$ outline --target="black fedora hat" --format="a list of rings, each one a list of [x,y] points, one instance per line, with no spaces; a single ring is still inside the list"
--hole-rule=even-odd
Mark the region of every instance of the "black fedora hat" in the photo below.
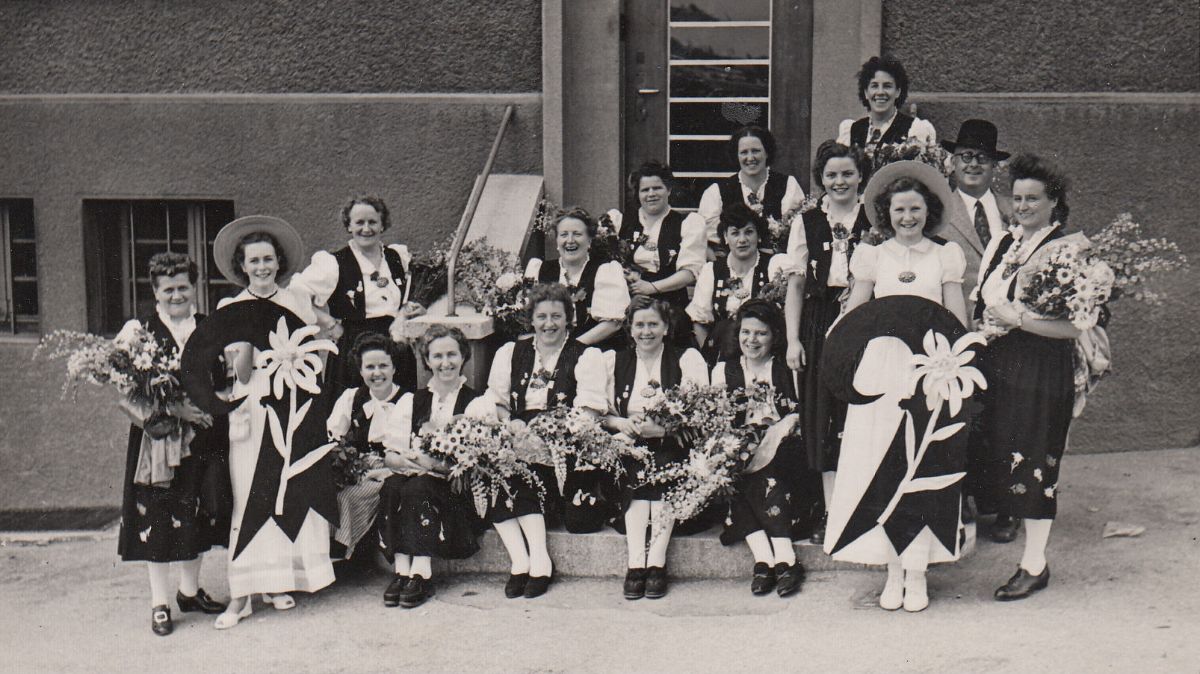
[[[960,128],[957,140],[953,141],[942,140],[941,144],[946,150],[953,152],[958,148],[981,150],[988,152],[997,160],[1005,160],[1011,155],[1007,152],[997,150],[996,145],[998,133],[997,128],[994,124],[988,121],[979,119],[968,119],[963,122]]]

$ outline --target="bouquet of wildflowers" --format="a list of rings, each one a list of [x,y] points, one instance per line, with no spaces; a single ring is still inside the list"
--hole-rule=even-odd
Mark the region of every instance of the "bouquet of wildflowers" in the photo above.
[[[367,473],[374,469],[383,467],[383,460],[377,453],[361,451],[352,444],[340,440],[330,452],[334,477],[334,483],[338,490],[358,484]]]
[[[663,390],[645,410],[645,415],[666,429],[669,434],[674,434],[686,444],[696,444],[699,439],[710,438],[729,433],[736,415],[745,409],[745,404],[738,402],[733,394],[723,387],[685,383],[679,386]]]
[[[568,467],[568,457],[574,457],[574,471],[601,470],[619,478],[625,473],[621,458],[625,456],[641,456],[641,452],[628,437],[619,434],[615,435],[605,431],[593,415],[582,409],[564,406],[558,406],[535,417],[528,425],[529,437],[544,448],[548,461],[554,468],[560,491],[565,483]]]
[[[538,281],[524,277],[518,256],[488,244],[485,237],[463,245],[459,255],[458,268],[461,272],[456,280],[456,301],[461,304],[468,304],[476,310],[493,318],[496,333],[510,340],[529,332],[529,325],[524,312],[528,292]]]
[[[909,160],[922,162],[935,168],[946,177],[952,173],[949,161],[950,154],[938,142],[926,142],[922,139],[912,138],[907,138],[899,143],[883,143],[865,148],[865,155],[870,164],[872,174],[884,166],[898,161]]]
[[[782,214],[782,217],[777,219],[773,216],[768,216],[768,241],[762,242],[762,249],[777,254],[787,252],[791,229],[794,221],[804,213],[816,208],[819,204],[819,199],[815,196],[809,194],[800,205]]]
[[[1162,294],[1146,289],[1144,285],[1147,278],[1157,274],[1185,268],[1189,263],[1176,244],[1164,238],[1147,238],[1142,236],[1141,225],[1134,221],[1130,213],[1121,213],[1114,221],[1089,237],[1092,255],[1104,260],[1111,269],[1114,276],[1110,301],[1114,301],[1124,296],[1129,296],[1152,305],[1160,305],[1164,298]]]
[[[497,503],[499,498],[506,498],[511,506],[514,495],[511,485],[519,478],[539,490],[539,499],[544,498],[545,486],[516,448],[517,440],[505,422],[461,416],[443,428],[421,436],[420,450],[431,458],[446,462],[451,466],[449,476],[456,489],[469,489],[480,518],[486,516],[489,506]]]
[[[780,269],[770,278],[769,282],[759,289],[759,293],[757,297],[774,303],[782,310],[785,305],[788,286],[790,278],[795,274],[804,273],[799,270],[792,270]]]
[[[634,270],[633,252],[642,241],[630,241],[619,236],[622,220],[622,214],[617,209],[612,209],[598,217],[597,223],[597,233],[592,243],[591,252],[599,259],[610,261],[617,261],[625,270]]]
[[[667,516],[677,521],[687,520],[699,515],[715,498],[732,496],[736,481],[752,458],[757,435],[751,432],[730,431],[710,436],[702,444],[689,450],[688,461],[663,467],[648,466],[645,483],[664,485],[663,500]],[[657,527],[653,535],[660,534]]]
[[[35,351],[34,358],[67,359],[67,375],[62,395],[77,394],[78,384],[85,383],[99,386],[110,385],[117,389],[131,405],[151,411],[144,427],[147,434],[155,438],[180,437],[184,431],[184,422],[171,412],[174,407],[185,403],[187,399],[180,382],[180,355],[177,349],[163,349],[152,333],[138,322],[131,322],[114,340],[108,340],[93,334],[67,331],[56,331],[45,337]]]
[[[1096,325],[1102,306],[1109,300],[1114,279],[1113,271],[1105,262],[1087,251],[1086,240],[1081,244],[1074,241],[1065,240],[1047,246],[1036,254],[1017,276],[1018,299],[1025,308],[1041,318],[1054,319],[1065,318],[1082,331]]]

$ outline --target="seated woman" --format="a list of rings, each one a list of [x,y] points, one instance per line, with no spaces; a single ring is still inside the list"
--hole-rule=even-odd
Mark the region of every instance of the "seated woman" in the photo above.
[[[570,336],[582,344],[606,350],[620,347],[622,343],[621,327],[625,310],[629,302],[629,291],[620,262],[600,260],[590,255],[591,244],[597,233],[597,224],[586,211],[580,208],[573,208],[562,213],[556,218],[554,227],[558,259],[554,260],[530,259],[524,275],[543,283],[560,283],[569,289],[573,300],[575,321]]]
[[[333,252],[319,251],[313,254],[310,264],[291,279],[289,289],[307,296],[317,311],[319,323],[337,341],[338,355],[329,356],[323,392],[333,400],[347,388],[358,384],[357,373],[349,362],[348,355],[360,334],[371,331],[389,336],[396,321],[424,314],[425,308],[408,300],[409,291],[408,272],[411,256],[406,246],[399,244],[383,245],[382,236],[391,226],[389,209],[382,199],[373,195],[359,195],[348,199],[340,210],[340,224],[351,237],[346,246]],[[396,381],[407,391],[416,387],[416,362],[407,346],[401,346]]]
[[[450,423],[454,417],[464,414],[476,395],[460,373],[470,353],[468,340],[458,328],[433,324],[417,343],[417,351],[431,374],[427,387],[402,396],[390,415],[385,443],[387,450],[385,464],[392,474],[384,481],[379,505],[378,528],[380,546],[386,558],[394,564],[394,577],[383,594],[385,606],[418,607],[433,594],[431,559],[467,559],[479,549],[476,538],[482,526],[466,493],[455,493],[446,477],[448,467],[420,452],[415,441],[417,436]]]
[[[569,339],[568,330],[574,305],[567,289],[558,283],[534,286],[528,297],[527,310],[533,330],[533,338],[508,343],[500,348],[493,359],[488,382],[488,394],[501,419],[510,419],[516,433],[524,432],[525,423],[544,411],[559,405],[573,405],[601,412],[607,409],[603,379],[598,376],[604,363],[600,351]],[[537,466],[547,493],[544,505],[535,488],[521,480],[509,485],[515,495],[510,499],[498,499],[487,515],[508,551],[511,561],[511,575],[505,587],[505,596],[534,598],[546,592],[552,579],[553,566],[546,547],[545,511],[557,508],[556,480],[549,466]],[[573,478],[596,479],[592,470],[584,474],[572,473],[563,488],[569,496],[575,488]],[[603,504],[591,505],[585,500],[579,508],[600,508]],[[603,522],[603,512],[597,510],[596,514]],[[564,502],[571,505],[574,499],[567,498]]]
[[[604,428],[643,441],[652,453],[656,467],[687,460],[688,451],[675,437],[667,435],[665,428],[643,414],[663,390],[688,382],[701,385],[708,385],[707,365],[696,349],[681,350],[664,342],[669,332],[670,308],[665,302],[644,296],[636,296],[627,311],[627,324],[634,347],[617,352],[604,352],[603,363],[607,377],[607,397],[609,412],[603,421]],[[631,470],[624,496],[624,519],[628,556],[628,569],[624,585],[626,599],[661,598],[667,593],[666,555],[675,522],[664,516],[663,487],[656,485],[633,486],[635,472]],[[655,533],[647,547],[647,529]]]
[[[693,345],[693,335],[684,310],[689,302],[687,288],[694,284],[707,256],[706,227],[703,217],[695,213],[686,215],[671,208],[669,200],[675,179],[670,168],[656,161],[650,161],[641,165],[629,178],[630,189],[634,191],[640,206],[636,221],[626,224],[623,217],[619,228],[619,237],[631,243],[633,270],[627,273],[630,295],[647,296],[663,300],[672,307],[672,334],[676,344],[684,348]]]
[[[907,97],[909,89],[909,80],[903,65],[893,58],[874,56],[864,63],[857,76],[859,100],[868,112],[867,116],[855,120],[847,119],[840,123],[837,139],[839,144],[861,148],[876,147],[882,144],[902,143],[911,138],[929,144],[936,143],[936,131],[930,122],[899,112]]]
[[[782,315],[773,303],[755,298],[742,305],[737,313],[738,339],[741,355],[717,364],[712,373],[712,384],[733,390],[764,384],[771,392],[771,401],[755,401],[738,422],[745,425],[758,424],[773,427],[764,436],[746,473],[739,479],[721,538],[722,544],[731,545],[744,540],[754,556],[751,590],[754,595],[764,595],[774,589],[781,598],[799,592],[805,576],[805,569],[796,559],[791,533],[795,510],[802,501],[798,492],[803,464],[803,447],[799,437],[789,433],[797,421],[795,413],[788,416],[798,401],[792,372],[782,358],[784,328]]]
[[[771,171],[770,166],[776,155],[776,140],[769,130],[756,126],[746,126],[734,132],[728,142],[730,155],[738,168],[738,173],[714,182],[702,194],[697,213],[705,219],[707,240],[719,249],[723,241],[718,229],[721,216],[725,208],[737,204],[744,204],[766,219],[771,218],[782,221],[785,214],[799,207],[805,199],[805,194],[795,177],[785,173]],[[768,241],[765,235],[762,239],[765,245]]]
[[[756,297],[776,275],[791,273],[793,258],[787,254],[764,255],[760,253],[759,243],[769,237],[767,220],[740,202],[725,208],[720,217],[719,233],[730,253],[725,257],[706,263],[700,273],[692,299],[686,312],[692,320],[694,333],[703,354],[710,363],[735,357],[738,352],[737,326],[734,317],[739,307],[751,298]]]
[[[383,482],[392,472],[384,466],[384,440],[391,411],[403,390],[394,383],[395,370],[400,359],[398,349],[389,337],[371,331],[358,337],[349,356],[365,385],[347,389],[339,396],[327,421],[327,430],[330,438],[352,446],[363,456],[368,470],[356,483],[344,486],[338,493],[340,522],[333,536],[332,556],[336,559],[350,559],[358,542],[367,535],[375,521]]]

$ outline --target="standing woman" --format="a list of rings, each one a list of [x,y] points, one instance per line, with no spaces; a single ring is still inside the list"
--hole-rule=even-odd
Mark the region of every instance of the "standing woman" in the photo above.
[[[255,215],[240,218],[224,226],[214,241],[214,257],[223,276],[245,288],[238,295],[222,300],[217,311],[199,326],[184,355],[185,387],[191,363],[213,358],[222,347],[236,375],[225,409],[229,409],[229,465],[233,496],[233,515],[227,569],[232,601],[213,626],[227,630],[252,613],[251,595],[258,593],[278,611],[295,607],[290,591],[314,592],[334,582],[334,573],[329,555],[330,523],[338,520],[336,498],[329,469],[324,417],[310,412],[319,393],[320,353],[333,347],[329,341],[307,339],[315,330],[316,316],[308,297],[279,285],[289,272],[289,262],[303,256],[303,242],[290,224],[276,217]],[[211,387],[192,387],[208,405],[218,407]],[[277,426],[289,429],[284,434],[269,430]]]
[[[925,571],[930,563],[956,560],[960,551],[957,545],[948,546],[930,531],[956,530],[962,524],[958,509],[928,510],[941,501],[901,498],[890,520],[924,522],[900,549],[884,532],[888,519],[867,531],[853,530],[853,518],[864,504],[894,501],[897,484],[878,478],[889,465],[904,464],[904,444],[888,444],[880,461],[880,438],[891,441],[902,412],[894,402],[907,397],[912,353],[902,346],[899,352],[872,352],[875,393],[883,393],[868,403],[851,405],[847,410],[834,490],[829,508],[825,551],[841,561],[887,565],[887,581],[880,598],[880,607],[889,610],[923,611],[929,604]],[[953,196],[944,177],[933,167],[916,161],[900,161],[887,165],[872,177],[863,200],[873,207],[870,220],[892,238],[876,246],[860,242],[849,263],[854,280],[846,313],[874,299],[903,295],[920,297],[945,307],[963,327],[968,324],[961,284],[966,262],[962,250],[953,242],[942,244],[930,238],[941,225],[945,205]],[[961,485],[956,482],[936,491],[953,501]],[[955,455],[950,463],[966,463]]]
[[[225,448],[220,428],[212,429],[213,418],[186,401],[172,413],[192,427],[195,434],[190,443],[191,455],[181,459],[168,482],[151,483],[149,467],[156,457],[160,463],[166,457],[153,455],[150,438],[142,430],[149,413],[123,405],[133,419],[129,435],[118,550],[123,561],[146,561],[149,572],[152,609],[152,631],[161,637],[173,633],[169,594],[171,564],[179,568],[180,580],[175,600],[182,612],[220,613],[226,606],[210,597],[198,586],[202,553],[214,546],[224,546],[228,539],[228,522],[217,522],[217,513],[205,512],[200,501],[201,483],[208,461],[216,461]],[[198,268],[186,255],[165,251],[149,259],[149,275],[156,303],[156,315],[143,322],[130,320],[114,340],[127,343],[142,326],[152,334],[165,354],[179,354],[203,315],[195,313],[194,299]]]
[[[394,323],[423,314],[426,308],[407,300],[410,287],[408,273],[411,256],[406,246],[399,244],[383,245],[382,236],[391,226],[389,209],[382,199],[373,195],[359,195],[348,199],[340,210],[340,222],[351,238],[346,246],[332,253],[321,251],[314,253],[309,266],[292,278],[288,288],[308,296],[317,311],[319,324],[337,340],[338,355],[330,356],[324,386],[326,395],[335,400],[346,388],[359,384],[359,377],[349,360],[351,350],[360,333],[373,332],[395,336]],[[402,344],[400,348],[401,358],[396,375],[397,383],[407,391],[416,387],[416,364],[410,349]]]
[[[747,126],[735,131],[728,142],[730,155],[738,167],[738,173],[711,184],[702,195],[697,212],[705,219],[707,240],[718,248],[722,243],[718,230],[722,211],[730,205],[742,203],[764,217],[782,221],[784,215],[803,204],[805,195],[796,178],[788,174],[771,171],[769,167],[776,157],[777,148],[776,141],[769,130],[756,126]]]
[[[664,427],[643,414],[665,390],[687,382],[700,385],[708,385],[707,365],[696,349],[683,350],[663,342],[670,330],[670,307],[663,301],[644,296],[633,298],[627,313],[627,324],[634,346],[618,352],[604,352],[603,359],[608,384],[607,397],[609,411],[602,423],[605,428],[646,443],[657,467],[687,461],[688,451],[674,436],[668,436]],[[675,522],[664,515],[663,488],[660,484],[626,487],[624,519],[628,556],[628,569],[623,589],[626,599],[665,597],[668,587],[666,556]],[[647,547],[647,529],[655,534]]]
[[[370,532],[376,519],[383,482],[392,473],[384,464],[384,441],[388,428],[388,420],[397,401],[404,392],[393,380],[400,357],[398,347],[388,336],[368,331],[358,336],[350,355],[350,361],[364,383],[346,390],[339,396],[327,421],[326,428],[330,438],[354,447],[365,458],[367,471],[356,483],[344,486],[338,493],[340,521],[333,537],[335,544],[332,557],[350,560],[359,541]]]
[[[603,350],[619,348],[622,342],[620,332],[625,310],[629,302],[629,290],[619,261],[606,261],[590,256],[591,244],[597,233],[597,223],[583,208],[572,208],[558,215],[554,227],[558,259],[554,260],[530,259],[524,275],[544,283],[560,283],[570,291],[574,305],[575,324],[570,333],[572,338],[587,346],[594,346]]]
[[[758,296],[772,279],[781,274],[790,274],[793,268],[792,256],[783,253],[771,255],[762,254],[759,244],[769,237],[768,224],[765,218],[743,204],[734,202],[721,213],[719,233],[729,252],[727,256],[706,263],[699,276],[693,297],[686,312],[692,320],[695,338],[708,362],[712,363],[729,358],[736,358],[739,352],[738,329],[735,317],[740,306],[751,298]]]
[[[686,216],[670,207],[669,198],[674,185],[674,178],[670,168],[655,161],[643,163],[630,177],[629,186],[636,193],[640,207],[636,222],[620,227],[620,237],[633,243],[632,261],[635,268],[627,277],[631,294],[661,299],[671,306],[673,335],[677,344],[687,345],[692,343],[692,329],[684,312],[688,303],[687,287],[694,284],[707,258],[706,225],[702,215],[693,213]]]
[[[466,493],[453,491],[446,476],[450,468],[420,452],[416,436],[446,426],[457,416],[464,414],[476,395],[460,372],[470,353],[468,340],[458,328],[433,324],[417,342],[417,349],[431,376],[426,388],[404,394],[390,416],[386,441],[386,464],[391,473],[383,485],[379,510],[379,542],[385,556],[394,566],[394,576],[383,595],[385,606],[418,607],[433,594],[432,559],[461,559],[469,557],[479,549],[476,538],[480,523]]]
[[[803,303],[797,319],[795,314],[789,315],[789,334],[797,334],[808,363],[801,376],[800,400],[801,434],[804,443],[808,469],[822,473],[822,488],[826,512],[832,494],[846,404],[836,400],[821,382],[819,369],[827,332],[841,311],[843,298],[850,284],[849,260],[871,224],[860,198],[865,182],[866,162],[860,150],[829,139],[818,148],[813,170],[814,183],[822,186],[824,192],[817,207],[793,220],[788,252],[795,257],[793,246],[806,245],[808,262],[803,283]],[[825,524],[823,518],[814,531],[812,542],[823,544]]]
[[[899,109],[906,101],[909,89],[908,75],[900,62],[890,57],[874,56],[864,63],[857,75],[859,100],[868,112],[867,116],[855,120],[847,119],[840,123],[837,140],[841,144],[865,148],[888,144],[904,143],[908,139],[918,140],[926,144],[936,143],[936,131],[930,122],[902,113]]]
[[[737,314],[738,338],[740,356],[718,363],[712,373],[712,384],[734,391],[756,385],[768,387],[770,401],[755,400],[736,422],[740,425],[764,425],[770,428],[764,435],[747,470],[738,480],[721,540],[726,546],[745,541],[754,558],[751,588],[753,595],[764,595],[774,589],[781,598],[799,592],[805,577],[805,569],[796,558],[791,533],[797,510],[804,500],[799,493],[803,446],[791,432],[798,420],[791,412],[798,402],[792,373],[782,356],[784,321],[779,309],[769,301],[754,299],[741,306]]]
[[[1049,574],[1045,551],[1056,512],[1060,463],[1065,451],[1074,402],[1074,340],[1081,332],[1069,319],[1042,319],[1029,314],[1015,301],[1016,279],[1022,267],[1038,251],[1062,236],[1069,210],[1066,200],[1067,178],[1058,166],[1036,155],[1020,155],[1009,162],[1014,214],[1019,227],[992,241],[988,248],[980,277],[980,301],[976,309],[976,318],[1010,330],[987,346],[984,372],[990,385],[983,427],[987,455],[981,472],[984,488],[997,505],[999,515],[1023,520],[1026,538],[1024,552],[1017,571],[994,595],[1000,601],[1022,599],[1048,586]]]
[[[601,351],[568,338],[574,304],[566,288],[558,283],[534,286],[529,295],[527,309],[533,332],[533,338],[503,344],[493,359],[488,381],[488,394],[501,419],[509,419],[516,435],[523,433],[527,422],[542,412],[560,405],[584,407],[602,414],[607,408],[603,378],[597,376],[603,366]],[[515,494],[510,498],[500,497],[487,514],[508,551],[511,562],[511,573],[505,587],[505,596],[533,598],[545,594],[552,579],[553,567],[546,545],[545,510],[557,507],[556,480],[549,466],[537,466],[547,492],[545,505],[540,501],[535,488],[520,479],[509,486]],[[575,484],[569,476],[563,490],[571,494]]]

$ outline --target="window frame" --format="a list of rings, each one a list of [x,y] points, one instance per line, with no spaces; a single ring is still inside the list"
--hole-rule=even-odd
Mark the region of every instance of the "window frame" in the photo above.
[[[40,267],[37,260],[38,243],[37,236],[35,204],[33,198],[3,197],[0,201],[0,327],[0,333],[5,335],[36,334],[41,332],[41,298]],[[11,215],[10,208],[17,202],[23,202],[29,209],[33,238],[28,239],[14,239],[12,235]],[[34,259],[34,276],[16,276],[13,266],[14,244],[32,246]],[[30,314],[17,312],[16,287],[17,283],[32,283],[35,295],[36,313]]]

